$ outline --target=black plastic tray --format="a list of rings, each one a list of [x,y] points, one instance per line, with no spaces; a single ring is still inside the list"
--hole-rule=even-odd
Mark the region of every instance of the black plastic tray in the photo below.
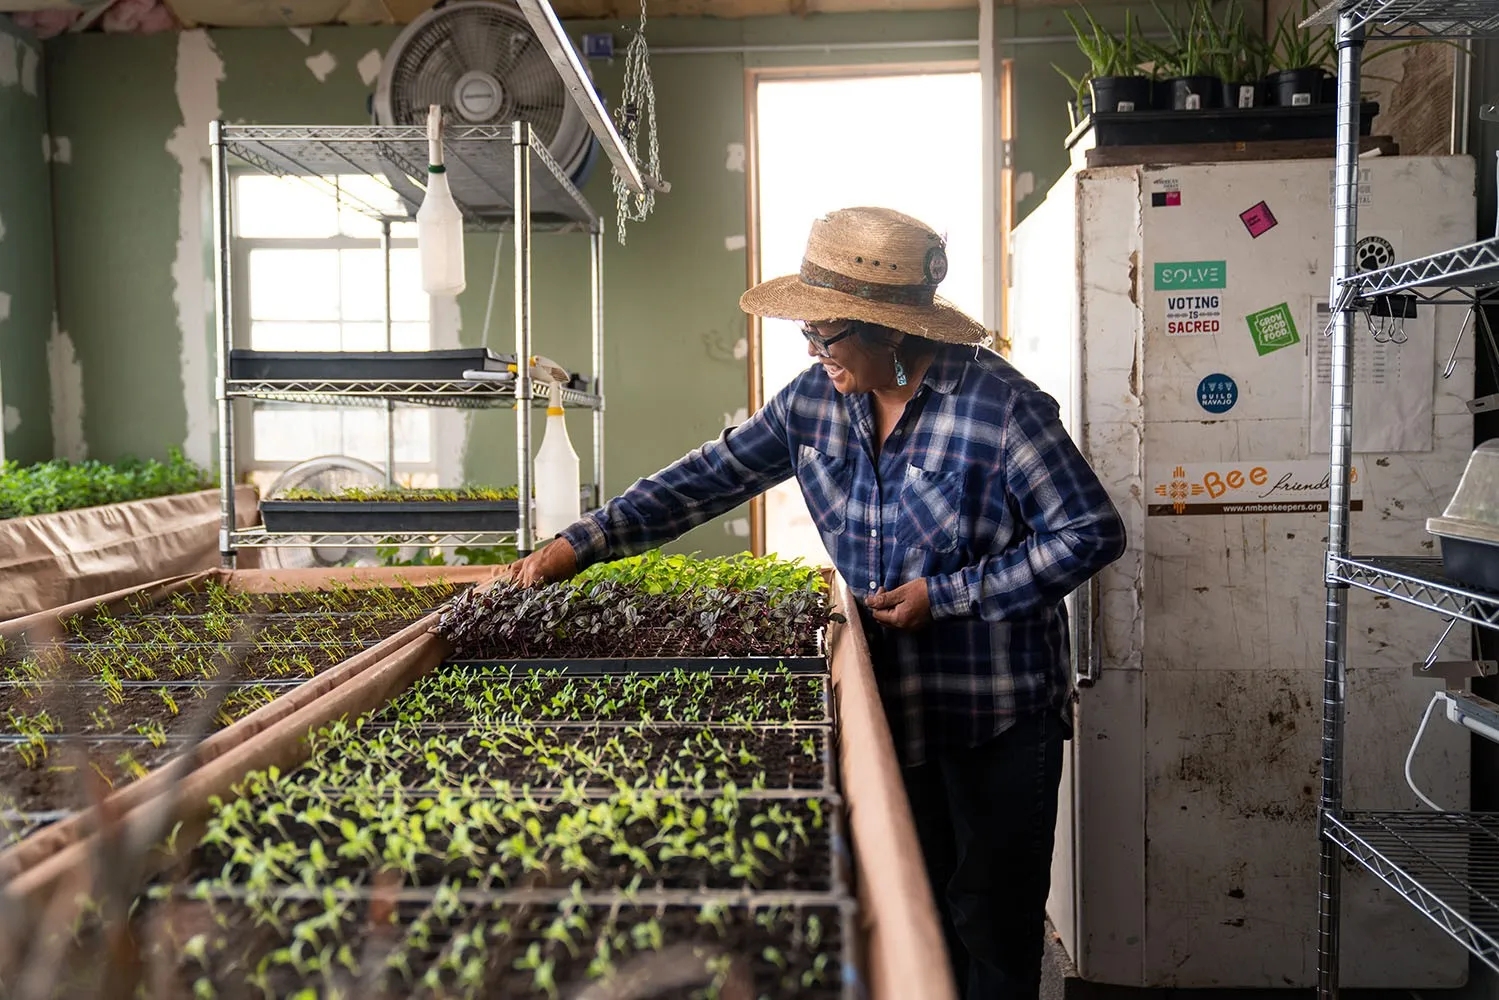
[[[262,520],[267,532],[325,532],[329,533],[511,531],[518,529],[518,502],[514,500],[488,501],[310,501],[264,500],[259,504]]]
[[[1463,585],[1487,591],[1499,592],[1499,547],[1481,542],[1438,535],[1440,539],[1444,573]]]
[[[1335,136],[1336,106],[1329,104],[1304,107],[1227,108],[1180,111],[1099,112],[1086,117],[1066,139],[1065,144],[1069,150],[1092,131],[1094,147],[1170,145],[1205,143],[1326,139],[1331,142]],[[1379,109],[1377,102],[1362,102],[1360,114],[1360,136],[1367,136]]]
[[[720,674],[756,670],[774,672],[784,668],[788,673],[817,675],[828,673],[828,660],[824,657],[793,657],[636,658],[479,660],[449,660],[444,666],[481,670],[501,674],[553,671],[564,674],[590,675],[669,672],[679,670]]]
[[[463,373],[468,370],[504,372],[514,361],[514,354],[499,354],[485,347],[417,352],[270,352],[236,349],[230,351],[229,378],[238,381],[369,380],[463,380]]]

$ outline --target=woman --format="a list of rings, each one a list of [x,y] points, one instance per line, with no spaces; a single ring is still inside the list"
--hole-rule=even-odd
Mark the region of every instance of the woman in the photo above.
[[[835,566],[859,599],[884,706],[901,757],[907,790],[961,997],[1034,997],[1038,995],[1063,739],[1071,735],[1065,596],[1124,552],[1124,528],[1107,494],[1060,424],[1057,404],[983,344],[985,329],[934,294],[947,269],[944,242],[930,227],[890,209],[856,208],[833,212],[814,222],[800,272],[752,287],[740,300],[744,311],[801,322],[814,363],[749,420],[631,488],[508,570],[525,585],[565,578],[596,561],[620,558],[662,544],[795,475]]]

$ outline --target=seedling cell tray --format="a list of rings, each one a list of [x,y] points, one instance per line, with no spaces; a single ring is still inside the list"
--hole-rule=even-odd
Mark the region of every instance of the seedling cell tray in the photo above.
[[[370,533],[387,532],[424,532],[436,534],[475,531],[512,531],[518,528],[518,501],[344,501],[322,500],[305,501],[265,500],[259,505],[266,531],[281,533],[310,532]]]
[[[1439,536],[1444,572],[1455,581],[1467,586],[1486,591],[1499,592],[1499,545],[1443,535]]]
[[[1175,110],[1094,113],[1083,120],[1066,139],[1065,146],[1070,149],[1091,131],[1094,147],[1174,145],[1208,143],[1329,139],[1334,135],[1336,105],[1329,104],[1304,107],[1225,108],[1184,111]],[[1380,107],[1374,102],[1362,102],[1360,114],[1360,136],[1367,136]]]
[[[504,372],[514,361],[514,355],[497,353],[484,347],[416,352],[377,351],[372,352],[271,352],[235,349],[230,352],[230,379],[238,381],[305,381],[309,380],[390,381],[462,381],[466,370]]]
[[[826,657],[747,657],[679,658],[662,657],[629,659],[612,658],[584,659],[450,660],[444,666],[476,670],[502,675],[507,673],[550,672],[579,675],[602,675],[636,673],[665,673],[679,670],[715,674],[755,671],[778,672],[782,670],[795,674],[827,674],[828,666]]]

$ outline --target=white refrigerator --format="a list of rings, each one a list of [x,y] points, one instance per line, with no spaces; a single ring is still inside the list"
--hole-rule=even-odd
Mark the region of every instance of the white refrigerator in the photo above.
[[[1014,232],[1010,320],[1014,365],[1059,400],[1070,430],[1114,498],[1130,533],[1127,554],[1073,599],[1077,733],[1067,749],[1049,914],[1081,979],[1140,987],[1307,987],[1316,985],[1317,806],[1323,667],[1327,447],[1326,306],[1332,230],[1331,159],[1071,169]],[[1441,512],[1461,474],[1471,446],[1472,336],[1462,337],[1450,378],[1441,377],[1463,325],[1463,308],[1421,306],[1410,320],[1357,320],[1353,551],[1370,554],[1431,554],[1424,518]],[[1354,591],[1350,610],[1345,802],[1348,809],[1420,808],[1402,773],[1407,749],[1437,682],[1412,674],[1439,638],[1440,619]],[[1471,158],[1365,157],[1361,164],[1359,261],[1369,268],[1438,251],[1475,239],[1475,171]],[[1465,982],[1467,954],[1366,874],[1350,869],[1344,880],[1342,982],[1346,987],[1438,988]],[[1468,805],[1468,736],[1439,718],[1430,725],[1412,767],[1418,788],[1446,809]],[[1442,649],[1445,659],[1468,659],[1466,630],[1457,628]]]

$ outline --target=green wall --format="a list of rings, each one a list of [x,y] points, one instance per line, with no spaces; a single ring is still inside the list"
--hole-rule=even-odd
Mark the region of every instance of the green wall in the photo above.
[[[49,215],[50,193],[45,155],[47,126],[41,49],[36,40],[0,16],[0,406],[5,458],[26,463],[49,459],[53,451],[47,359],[47,342],[53,314],[52,234]]]

